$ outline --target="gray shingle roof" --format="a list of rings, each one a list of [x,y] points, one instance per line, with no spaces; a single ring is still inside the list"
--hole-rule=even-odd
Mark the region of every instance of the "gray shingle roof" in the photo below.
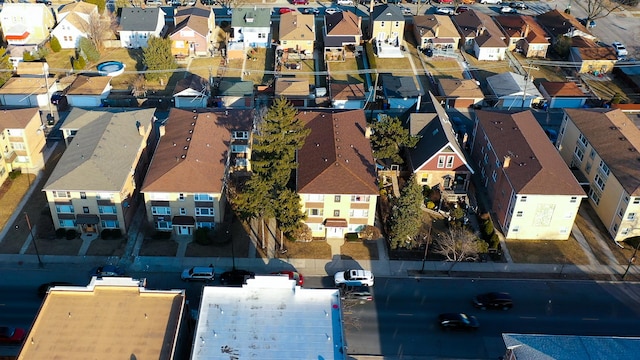
[[[401,9],[397,5],[391,4],[381,5],[375,6],[373,10],[372,17],[373,21],[405,21],[405,19]]]
[[[122,9],[120,26],[122,31],[152,31],[156,29],[158,23],[160,8],[147,8],[143,9],[138,7],[126,7]]]

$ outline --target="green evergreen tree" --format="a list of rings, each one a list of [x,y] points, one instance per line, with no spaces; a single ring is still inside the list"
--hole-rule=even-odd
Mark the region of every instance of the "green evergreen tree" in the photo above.
[[[302,221],[306,219],[306,215],[302,212],[301,205],[301,201],[299,196],[296,192],[289,189],[285,189],[279,193],[277,197],[277,203],[278,205],[275,209],[275,216],[279,226],[282,231],[287,234],[290,235],[294,234],[302,224]]]
[[[9,54],[4,47],[0,47],[0,54],[2,54],[0,57],[0,87],[4,85],[11,77],[13,73],[14,69],[13,65],[9,58]]]
[[[84,58],[85,57],[80,56],[79,57],[73,60],[73,69],[78,71],[79,70],[83,70],[86,66],[86,62]]]
[[[385,115],[378,121],[372,124],[372,129],[371,142],[374,157],[378,159],[389,159],[395,163],[402,164],[403,160],[399,152],[404,148],[414,148],[420,137],[410,135],[408,129],[404,128],[400,120],[396,117],[390,117]]]
[[[54,36],[52,36],[50,42],[50,46],[53,52],[57,53],[58,52],[62,49],[58,38]]]
[[[161,38],[154,36],[148,38],[147,47],[143,49],[143,63],[146,67],[148,71],[145,74],[145,78],[152,81],[159,80],[167,80],[171,74],[170,70],[173,70],[177,68],[177,64],[171,52],[171,38]],[[162,72],[162,70],[167,70],[167,72]]]
[[[81,52],[86,58],[90,62],[95,62],[100,58],[100,54],[93,42],[89,39],[85,37],[80,37],[79,42],[79,48]]]
[[[391,248],[396,249],[400,247],[408,247],[414,244],[416,235],[419,233],[422,225],[422,205],[423,201],[422,188],[417,182],[413,174],[402,190],[400,195],[393,209],[391,219]]]

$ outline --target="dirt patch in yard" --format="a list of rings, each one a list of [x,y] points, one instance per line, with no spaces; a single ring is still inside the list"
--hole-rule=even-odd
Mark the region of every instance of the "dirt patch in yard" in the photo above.
[[[140,256],[176,256],[178,247],[178,243],[173,240],[169,239],[144,239],[141,247],[139,253]]]
[[[120,239],[111,240],[97,239],[93,240],[90,245],[87,251],[86,255],[91,256],[123,256],[125,248],[127,242],[125,238]]]
[[[38,252],[42,255],[60,255],[77,256],[83,241],[79,237],[71,240],[63,239],[37,239]],[[26,254],[37,255],[32,241],[25,253]]]
[[[362,241],[346,241],[341,247],[341,256],[346,257],[351,259],[362,260],[378,260],[379,256],[377,244],[377,240],[364,240]]]
[[[286,245],[287,252],[284,257],[289,258],[316,259],[331,259],[331,249],[330,245],[323,240],[315,240],[310,242],[297,242],[287,241],[285,247]]]
[[[569,264],[584,265],[589,264],[588,258],[580,246],[575,238],[571,237],[567,240],[506,240],[507,247],[514,263],[547,264]]]

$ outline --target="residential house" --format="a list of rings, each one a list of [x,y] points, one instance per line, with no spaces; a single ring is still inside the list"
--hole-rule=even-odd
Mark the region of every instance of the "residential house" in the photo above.
[[[106,110],[87,110],[79,108],[73,108],[61,128],[66,140],[70,142],[43,188],[46,195],[55,228],[73,229],[87,236],[97,237],[103,229],[119,229],[122,233],[128,230],[138,205],[138,194],[150,157],[149,152],[154,150],[152,133],[155,109],[133,110],[113,108]]]
[[[596,75],[610,73],[618,61],[617,53],[613,47],[605,46],[601,46],[591,39],[579,36],[574,36],[571,40],[571,46],[569,56],[570,60],[575,64],[578,73],[590,73]]]
[[[142,7],[123,7],[120,20],[120,30],[119,30],[121,46],[127,48],[143,48],[147,46],[147,42],[150,36],[162,37],[165,26],[165,19],[164,14],[160,8],[154,7],[140,8]]]
[[[463,134],[456,133],[447,113],[437,100],[430,92],[431,101],[430,106],[421,113],[413,113],[409,115],[409,135],[421,137],[414,148],[408,150],[408,166],[416,178],[418,184],[439,190],[444,200],[454,201],[467,196],[467,191],[471,180],[471,176],[474,172],[467,160],[458,140]]]
[[[180,8],[175,15],[176,26],[169,36],[171,40],[171,52],[174,57],[179,58],[183,58],[191,56],[206,56],[212,53],[215,40],[213,33],[216,27],[215,20],[215,15],[212,8],[207,8],[196,6],[190,7]]]
[[[201,76],[193,73],[177,82],[173,92],[174,103],[176,108],[203,108],[207,106],[210,96],[210,89],[209,82]]]
[[[41,47],[38,45],[7,45],[6,49],[6,53],[9,57],[9,61],[13,64],[14,69],[17,69],[18,64],[22,63],[24,59],[24,53],[34,54]]]
[[[376,50],[376,55],[381,58],[400,58],[404,56],[400,48],[404,40],[405,18],[401,8],[397,5],[393,4],[382,4],[374,7],[371,17],[373,23],[370,36]]]
[[[361,46],[362,36],[361,26],[362,18],[349,11],[343,11],[332,14],[325,15],[324,20],[324,31],[323,35],[324,49],[324,57],[325,61],[343,61],[347,58],[354,58],[356,54],[356,47]]]
[[[8,45],[39,45],[48,39],[51,30],[55,25],[55,19],[51,9],[42,3],[25,3],[19,2],[13,3],[5,2],[0,12],[0,22],[3,36]]]
[[[362,83],[341,83],[331,82],[329,88],[332,107],[340,109],[363,109],[367,100],[373,100],[369,98],[370,94],[365,91],[365,85]]]
[[[51,81],[46,77],[42,76],[38,77],[32,76],[27,77],[11,77],[0,89],[0,103],[5,106],[28,107],[49,107],[51,94],[58,89],[56,81]]]
[[[231,38],[227,45],[227,55],[229,59],[242,59],[249,48],[265,48],[271,45],[271,8],[242,7],[238,8],[233,9],[231,24],[232,29]]]
[[[90,33],[91,26],[91,22],[101,21],[98,11],[98,7],[94,4],[82,1],[67,4],[61,7],[57,15],[58,22],[55,28],[51,31],[51,35],[57,37],[62,49],[74,49],[79,47],[79,41],[80,37],[89,38],[94,35]]]
[[[535,21],[533,17],[526,15],[500,15],[493,18],[506,37],[506,41],[509,51],[516,51],[521,53],[527,58],[531,57],[546,58],[548,48],[550,44],[546,33],[539,24]]]
[[[557,9],[554,9],[542,14],[537,15],[536,18],[537,23],[542,26],[548,35],[550,36],[554,43],[563,37],[570,37],[579,36],[595,40],[595,36],[590,33],[584,25],[583,25],[573,16]]]
[[[252,126],[253,112],[248,110],[231,110],[214,112],[202,109],[190,111],[181,109],[172,109],[166,123],[160,129],[160,139],[141,190],[145,198],[147,220],[158,231],[173,231],[178,235],[191,235],[196,228],[213,228],[224,220],[225,208],[227,200],[226,176],[228,171],[227,167],[249,169],[250,149],[250,133]]]
[[[280,15],[279,36],[280,45],[277,47],[287,53],[287,58],[291,60],[296,59],[310,59],[314,56],[313,52],[316,37],[315,28],[315,16],[312,14],[303,14],[294,11]]]
[[[233,81],[223,80],[220,81],[216,90],[216,97],[214,100],[218,107],[229,108],[254,108],[254,85],[252,81]]]
[[[285,276],[259,276],[249,279],[242,287],[224,286],[206,286],[202,288],[199,308],[194,309],[197,316],[190,360],[207,360],[221,358],[301,359],[344,360],[348,359],[345,337],[343,315],[344,310],[339,289],[318,289],[296,286],[296,282]],[[292,336],[301,339],[292,345]],[[221,325],[226,331],[220,331]]]
[[[414,24],[413,29],[415,38],[417,39],[419,49],[431,49],[435,55],[454,55],[459,46],[460,39],[460,35],[457,30],[450,17],[446,15],[439,15],[430,14],[426,15],[413,16]]]
[[[631,93],[640,93],[640,64],[636,65],[626,66],[621,67],[619,66],[614,68],[613,72],[616,77],[629,88]]]
[[[495,223],[502,231],[507,239],[568,240],[581,202],[586,196],[580,185],[544,132],[531,111],[513,113],[479,110],[475,112],[476,121],[471,148],[471,156],[480,174],[482,182],[488,193],[488,198],[492,199],[491,210]]]
[[[546,101],[547,106],[552,109],[559,108],[582,108],[587,100],[590,96],[573,82],[556,82],[544,81],[539,84],[539,90],[542,96]]]
[[[102,101],[108,97],[112,89],[111,82],[112,78],[109,76],[96,76],[78,75],[65,92],[69,105],[76,107],[98,107],[102,106]]]
[[[640,236],[640,171],[638,151],[640,150],[640,131],[631,119],[619,109],[565,109],[565,115],[561,125],[557,144],[561,156],[569,167],[576,170],[586,179],[585,184],[588,188],[589,202],[614,241],[620,242],[630,237]]]
[[[453,21],[456,26],[461,37],[461,46],[462,50],[472,52],[478,60],[486,60],[495,61],[504,60],[507,47],[504,36],[496,24],[489,15],[471,9],[468,11],[453,17]]]
[[[445,107],[450,108],[468,108],[477,105],[481,105],[484,101],[485,96],[480,87],[478,81],[471,79],[441,78],[437,80],[438,89],[441,99],[443,99]]]
[[[10,172],[18,169],[24,173],[34,173],[44,166],[44,150],[46,143],[45,133],[42,129],[42,122],[38,108],[27,108],[23,109],[2,110],[2,116],[0,120],[0,185],[6,180]]]
[[[496,102],[494,106],[498,108],[530,108],[532,104],[540,101],[542,96],[530,79],[528,79],[521,75],[512,72],[508,72],[491,76],[486,79],[489,90],[494,97]]]
[[[309,80],[306,78],[281,77],[275,79],[274,93],[276,97],[284,97],[296,107],[307,107],[310,100],[311,100],[310,93],[311,95]]]
[[[389,109],[409,109],[415,105],[418,112],[421,100],[423,93],[416,83],[416,79],[412,76],[397,76],[389,74],[379,74],[382,87],[382,91],[385,98],[385,103]]]
[[[33,323],[17,358],[21,360],[49,358],[67,359],[92,358],[96,359],[105,357],[138,359],[145,358],[176,360],[184,357],[184,353],[189,351],[189,311],[185,290],[162,290],[155,286],[151,289],[146,289],[146,279],[138,280],[125,277],[106,277],[92,277],[89,284],[85,286],[69,285],[54,286],[49,289]],[[144,347],[139,344],[144,341]]]
[[[356,232],[361,230],[367,225],[374,225],[378,192],[375,163],[368,137],[365,115],[362,109],[343,111],[300,111],[297,116],[311,131],[303,146],[298,152],[298,165],[296,183],[297,192],[300,196],[303,210],[307,216],[305,222],[312,231],[314,237],[343,238],[346,232]]]
[[[580,359],[591,359],[600,358],[604,356],[611,359],[618,359],[633,358],[640,350],[640,338],[636,337],[601,336],[558,335],[534,334],[502,333],[506,351],[502,358],[512,360],[536,360],[541,358],[558,359],[567,356]]]

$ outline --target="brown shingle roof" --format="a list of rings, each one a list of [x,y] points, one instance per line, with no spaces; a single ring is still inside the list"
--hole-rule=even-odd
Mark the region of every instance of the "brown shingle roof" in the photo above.
[[[208,89],[209,84],[207,80],[200,76],[196,74],[191,74],[184,78],[179,80],[176,84],[173,94],[174,95],[178,94],[187,89],[192,89],[198,92],[202,93],[206,93]]]
[[[68,88],[66,92],[67,95],[99,95],[103,93],[105,89],[110,83],[112,77],[106,76],[93,76],[79,75],[72,83]]]
[[[540,83],[540,87],[546,91],[549,96],[556,97],[584,97],[586,96],[582,90],[573,82],[553,82],[545,81]]]
[[[185,28],[191,29],[202,36],[206,36],[210,30],[208,25],[208,21],[210,14],[210,10],[195,6],[193,7],[183,8],[178,11],[175,16],[176,28],[171,34],[174,34]]]
[[[559,36],[567,34],[572,28],[586,34],[591,34],[579,21],[577,21],[574,17],[556,9],[554,9],[536,16],[536,21],[554,36]]]
[[[287,78],[277,78],[275,84],[275,96],[308,96],[310,92],[309,87],[309,79]]]
[[[0,112],[0,133],[6,129],[24,129],[39,111],[38,108],[26,108],[24,109],[17,109],[7,110],[5,109]]]
[[[628,117],[620,109],[565,109],[565,113],[587,139],[589,143],[609,168],[611,172],[630,195],[635,196],[640,196],[640,131]]]
[[[325,16],[325,31],[327,35],[332,36],[357,35],[361,35],[362,34],[360,26],[361,19],[350,11],[343,11]]]
[[[414,25],[418,30],[422,37],[427,37],[454,38],[459,38],[460,36],[449,16],[443,15],[433,15],[428,15],[414,16]]]
[[[279,34],[280,40],[302,40],[315,41],[315,16],[311,14],[300,14],[296,12],[291,12],[281,15],[280,20]]]
[[[617,55],[614,49],[610,47],[599,47],[595,48],[577,48],[581,56],[582,60],[610,60],[617,61],[618,59]]]
[[[584,192],[569,169],[536,120],[531,111],[525,111],[512,114],[505,112],[499,112],[479,110],[476,113],[479,124],[490,140],[498,159],[511,156],[510,165],[502,169],[516,192],[521,194],[560,195],[584,195]]]
[[[42,77],[13,77],[8,80],[0,89],[0,94],[43,94],[47,93],[46,80]],[[50,81],[49,86],[51,87],[54,81]]]
[[[231,131],[250,131],[252,122],[252,111],[246,110],[232,110],[213,112],[207,110],[191,111],[173,108],[165,125],[165,135],[161,137],[148,171],[141,192],[155,192],[220,193],[223,189],[223,181]]]
[[[369,140],[365,136],[366,122],[363,109],[338,112],[324,111],[320,112],[302,111],[297,115],[311,131],[304,144],[298,153],[297,192],[301,193],[322,194],[359,194],[378,195],[378,189],[376,182],[375,165]]]
[[[494,17],[495,22],[499,24],[505,34],[511,38],[526,38],[529,43],[549,43],[546,39],[546,33],[540,26],[531,16],[521,15],[501,15]]]
[[[344,83],[331,83],[330,88],[332,100],[360,100],[365,98],[365,91],[363,83],[354,84]]]
[[[466,98],[484,98],[484,94],[475,80],[469,79],[460,80],[462,79],[442,79],[438,79],[438,80],[442,89],[444,93],[443,96],[451,97]]]
[[[67,12],[75,12],[90,15],[93,11],[97,11],[97,5],[93,4],[82,1],[77,2],[73,2],[65,5],[61,7],[58,13],[61,14]]]

